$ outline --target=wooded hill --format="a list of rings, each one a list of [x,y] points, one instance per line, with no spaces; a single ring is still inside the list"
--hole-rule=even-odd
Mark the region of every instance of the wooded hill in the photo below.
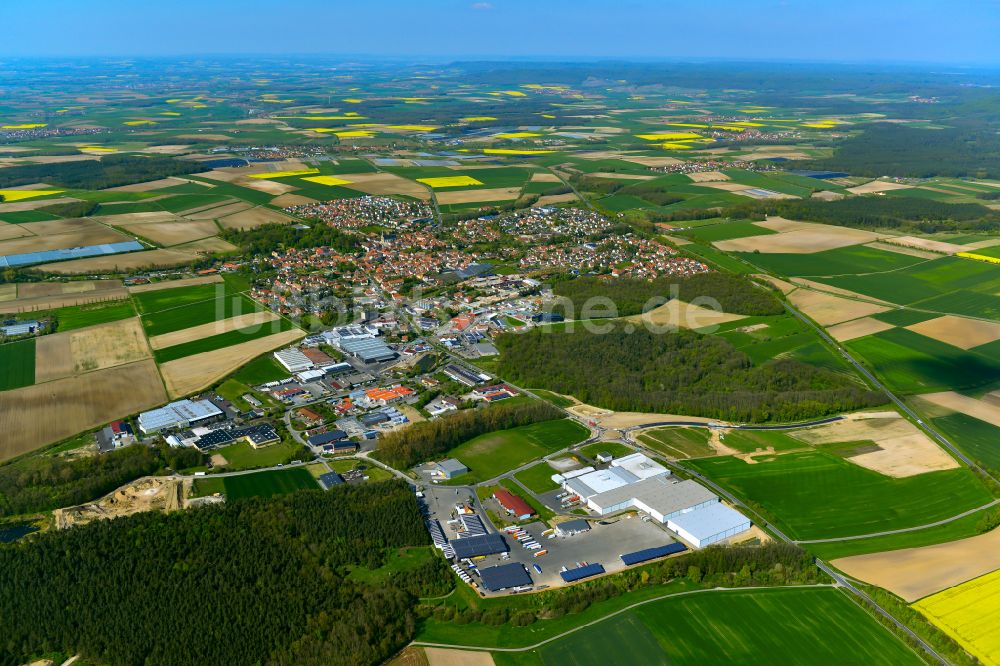
[[[11,167],[0,170],[0,187],[10,187],[41,182],[72,189],[102,189],[155,180],[171,176],[208,171],[206,167],[197,162],[161,156],[109,155],[97,160],[86,160],[45,164],[30,164]]]
[[[374,664],[383,662],[413,638],[417,597],[446,594],[452,579],[441,558],[433,557],[418,569],[365,584],[348,575],[348,567],[374,569],[384,564],[390,549],[428,544],[429,540],[412,489],[400,480],[303,492],[266,499],[256,498],[169,514],[148,513],[52,532],[0,547],[0,665],[15,666],[45,652],[79,653],[83,660],[113,666],[293,665]]]
[[[623,324],[615,324],[610,332],[598,335],[584,330],[570,332],[548,331],[538,328],[524,334],[505,334],[496,340],[501,353],[498,372],[515,383],[572,395],[583,402],[614,410],[682,414],[739,422],[795,421],[884,404],[883,394],[868,390],[847,377],[794,360],[785,359],[754,366],[748,357],[723,339],[682,329],[658,334],[641,328],[627,333]]]

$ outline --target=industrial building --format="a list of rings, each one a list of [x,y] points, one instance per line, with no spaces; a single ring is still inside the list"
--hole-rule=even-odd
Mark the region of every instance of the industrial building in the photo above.
[[[480,569],[479,572],[483,586],[487,590],[493,592],[532,585],[532,579],[522,563],[509,563]]]
[[[381,339],[375,338],[363,338],[359,339],[340,339],[339,344],[342,351],[354,356],[366,364],[389,361],[397,358],[398,354],[387,346]]]
[[[718,496],[692,480],[677,481],[666,474],[644,480],[590,497],[587,501],[587,506],[601,516],[627,509],[634,509],[646,512],[654,519],[662,524],[672,517],[719,502]]]
[[[442,370],[446,376],[468,387],[472,387],[490,380],[490,376],[480,372],[474,372],[456,364],[450,364],[443,367]]]
[[[469,470],[466,466],[456,459],[447,459],[434,464],[432,472],[434,475],[444,479],[451,479],[455,477],[468,472]]]
[[[555,533],[560,536],[570,536],[591,530],[589,522],[584,519],[575,519],[563,522],[555,526]]]
[[[342,430],[334,430],[317,434],[316,434],[308,438],[307,443],[312,446],[321,446],[337,442],[348,439],[348,434]]]
[[[318,476],[318,481],[320,485],[324,490],[328,490],[333,487],[338,485],[342,485],[345,483],[342,477],[336,472],[328,472]]]
[[[591,563],[583,566],[562,571],[560,575],[565,582],[570,583],[578,581],[586,578],[605,573],[604,567],[598,563]]]
[[[29,334],[33,334],[40,330],[41,324],[36,320],[8,323],[0,327],[0,333],[6,336],[10,337]]]
[[[189,399],[185,399],[168,404],[161,408],[140,413],[138,420],[139,427],[142,433],[148,435],[164,430],[189,427],[222,416],[224,412],[207,400],[193,401]]]
[[[300,350],[293,348],[289,348],[273,352],[274,358],[289,372],[294,374],[312,369],[314,366],[313,362],[304,354]]]
[[[621,555],[620,557],[622,561],[626,566],[630,566],[669,555],[686,551],[687,547],[683,544],[678,542],[674,542],[663,546],[645,549]]]
[[[511,516],[518,520],[526,520],[531,518],[535,513],[534,509],[522,498],[504,489],[497,489],[493,496],[502,508]]]
[[[751,521],[737,511],[719,502],[715,502],[692,511],[679,514],[667,520],[667,527],[696,548],[708,546],[749,530],[751,526]]]
[[[509,548],[503,536],[497,533],[489,533],[469,537],[454,539],[449,542],[456,559],[470,559],[478,557],[509,552]]]

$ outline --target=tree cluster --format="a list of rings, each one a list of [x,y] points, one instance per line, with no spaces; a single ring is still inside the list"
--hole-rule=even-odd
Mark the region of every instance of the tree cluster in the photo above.
[[[443,563],[429,564],[400,585],[363,583],[347,575],[355,566],[373,569],[383,565],[390,550],[429,542],[413,492],[403,481],[392,481],[296,493],[267,499],[253,498],[183,512],[141,514],[43,534],[0,548],[0,618],[0,665],[16,666],[43,652],[79,653],[87,661],[117,666],[265,664],[274,665],[381,664],[414,636],[416,595],[442,591]]]
[[[745,278],[727,273],[711,272],[679,277],[663,277],[653,280],[627,279],[612,279],[593,277],[584,277],[556,283],[553,288],[555,295],[568,299],[572,304],[574,318],[582,318],[584,305],[590,299],[597,297],[610,299],[614,303],[618,317],[639,314],[672,298],[688,302],[701,298],[711,298],[716,300],[725,312],[754,316],[781,314],[784,310],[782,304],[769,292],[759,288]]]
[[[641,327],[630,333],[623,324],[611,324],[608,333],[536,329],[522,334],[505,334],[496,339],[500,352],[499,373],[520,384],[538,387],[573,396],[584,402],[619,411],[653,412],[707,417],[733,422],[795,421],[884,404],[884,394],[868,390],[841,374],[789,359],[775,360],[755,367],[747,356],[722,338],[699,334],[686,329],[656,333]]]
[[[267,255],[276,250],[328,247],[342,253],[354,252],[359,246],[357,238],[318,221],[307,229],[292,225],[270,224],[251,229],[240,230],[236,229],[224,230],[221,234],[222,238],[237,245],[247,253],[257,255]]]
[[[67,188],[96,190],[155,180],[177,175],[196,173],[209,170],[199,163],[163,156],[120,155],[109,155],[97,160],[87,160],[46,164],[28,164],[3,169],[0,175],[0,187],[10,187],[40,182],[44,182]]]
[[[543,401],[507,405],[499,404],[479,409],[464,410],[435,420],[412,424],[409,428],[390,433],[378,440],[377,458],[397,468],[406,468],[442,455],[452,448],[482,434],[559,418],[564,415],[558,409]]]
[[[194,448],[175,448],[162,444],[157,447],[131,446],[92,458],[70,458],[50,456],[35,456],[0,467],[0,517],[43,511],[92,501],[135,479],[156,473],[166,468],[181,469],[197,466],[204,461],[204,456]]]

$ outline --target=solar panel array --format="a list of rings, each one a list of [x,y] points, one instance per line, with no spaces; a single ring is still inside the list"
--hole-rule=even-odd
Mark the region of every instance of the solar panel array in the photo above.
[[[565,582],[573,582],[606,572],[602,564],[594,563],[580,567],[560,572],[560,575]]]
[[[631,565],[677,553],[687,550],[686,545],[676,542],[667,545],[645,549],[631,553],[620,555],[621,559],[625,565]]]

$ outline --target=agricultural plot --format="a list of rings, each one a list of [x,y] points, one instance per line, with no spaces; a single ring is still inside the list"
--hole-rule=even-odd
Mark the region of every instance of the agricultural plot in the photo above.
[[[962,450],[985,466],[996,471],[1000,471],[1000,427],[988,423],[963,413],[955,413],[930,419],[935,428],[940,430]]]
[[[0,391],[10,390],[33,385],[35,381],[36,338],[29,338],[24,340],[0,344]]]
[[[595,631],[582,631],[552,642],[537,651],[540,662],[546,666],[564,664],[601,666],[612,663],[654,664],[756,663],[764,656],[782,663],[809,664],[880,663],[920,664],[920,658],[841,592],[833,589],[783,589],[755,591],[709,592],[665,599],[646,604],[598,624]]]
[[[566,419],[557,419],[497,432],[485,434],[468,441],[451,450],[448,455],[458,459],[470,469],[469,473],[456,479],[456,483],[470,483],[490,479],[535,459],[580,442],[589,437],[589,431],[577,422]]]
[[[517,480],[535,493],[544,493],[556,489],[560,486],[552,480],[551,476],[557,472],[545,462],[540,462],[538,464],[521,471],[514,475]]]
[[[219,350],[293,330],[294,326],[286,319],[269,316],[268,320],[203,337],[198,337],[179,344],[161,347],[153,354],[160,364],[197,354]],[[201,330],[205,326],[216,327],[214,323],[201,326],[195,328]],[[234,320],[224,320],[216,323],[221,324]],[[246,318],[238,317],[237,322]],[[184,333],[183,330],[176,333]]]
[[[224,488],[227,499],[231,501],[249,497],[267,497],[294,492],[303,489],[319,489],[318,484],[307,470],[299,468],[284,470],[276,470],[236,476],[226,477],[224,481]]]
[[[250,386],[254,386],[269,382],[289,378],[290,374],[274,360],[271,355],[262,356],[247,363],[233,374],[233,379]]]
[[[0,312],[34,312],[77,305],[118,300],[127,298],[127,293],[120,280],[95,280],[93,281],[77,281],[62,283],[27,283],[9,286],[16,287],[16,297],[0,300]]]
[[[766,222],[753,223],[758,227],[775,232],[768,235],[755,235],[716,241],[715,246],[721,250],[735,252],[770,254],[816,254],[871,242],[879,238],[878,234],[871,232],[844,227],[794,221],[771,217]]]
[[[686,428],[660,428],[643,431],[638,437],[638,441],[644,445],[671,458],[680,459],[712,456],[716,454],[715,450],[710,444],[710,431],[706,428]]]
[[[256,312],[262,309],[258,304],[241,294],[231,294],[208,300],[201,300],[156,311],[142,316],[143,324],[148,336],[153,337],[164,334]]]
[[[752,457],[750,461],[729,457],[698,459],[689,463],[702,473],[725,486],[766,513],[769,518],[793,538],[805,540],[861,535],[931,523],[983,505],[992,499],[982,483],[967,469],[937,471],[904,478],[892,478],[854,464],[835,454],[819,450]]]
[[[768,272],[787,277],[855,275],[865,273],[878,273],[893,271],[910,266],[925,260],[909,256],[884,251],[860,245],[850,247],[843,247],[811,253],[769,253],[763,250],[759,253],[743,251],[736,255]],[[763,243],[774,237],[770,236],[756,236],[746,240],[756,240]]]
[[[0,441],[0,460],[5,460],[66,438],[121,417],[158,406],[167,402],[167,397],[153,360],[147,360],[22,388],[0,394],[0,429],[6,434]],[[50,418],[57,413],[60,418]]]
[[[971,351],[965,351],[902,328],[895,328],[844,343],[851,351],[864,359],[868,364],[893,390],[904,394],[929,392],[953,389],[972,389],[991,384],[1000,380],[1000,361]]]
[[[92,304],[59,308],[53,312],[58,322],[58,331],[63,332],[135,317],[135,310],[130,300],[125,299],[120,301],[99,302]]]
[[[39,383],[147,359],[151,354],[137,317],[116,322],[43,336],[37,340],[35,378]]]
[[[108,273],[125,273],[138,270],[174,267],[189,264],[199,258],[199,253],[173,248],[163,248],[151,250],[131,252],[123,254],[83,258],[41,265],[36,267],[38,271],[60,275],[84,275]]]
[[[994,572],[917,602],[914,607],[972,654],[987,664],[1000,663],[1000,634],[995,630],[1000,624],[1000,570]]]

